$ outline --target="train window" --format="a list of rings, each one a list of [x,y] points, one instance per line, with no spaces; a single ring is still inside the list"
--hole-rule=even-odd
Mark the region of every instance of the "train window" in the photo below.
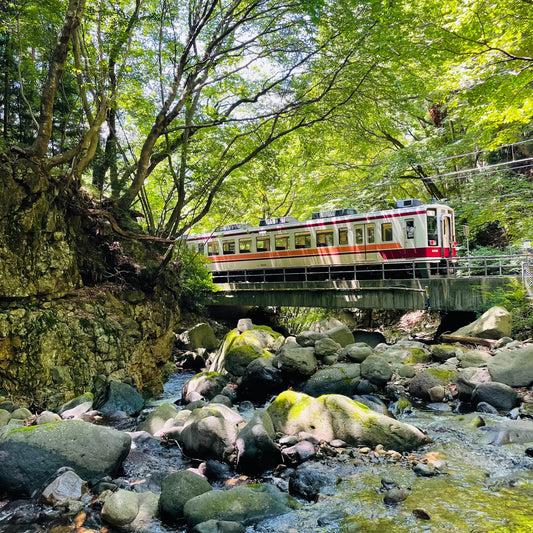
[[[219,246],[218,242],[214,241],[212,241],[207,244],[208,252],[208,256],[212,256],[219,255]]]
[[[317,234],[317,247],[332,246],[333,246],[333,231],[331,230],[328,230],[324,231],[318,231]]]
[[[355,229],[355,243],[358,244],[363,244],[364,242],[364,235],[363,226],[356,226]]]
[[[297,233],[295,236],[295,248],[297,249],[310,248],[311,246],[311,234],[309,233]]]
[[[432,209],[428,209],[427,214],[427,230],[428,246],[437,246],[438,244],[437,216],[436,210]]]
[[[203,243],[199,243],[198,246],[198,252],[201,254],[205,254],[205,244]]]
[[[288,249],[289,237],[288,235],[276,235],[275,238],[275,250],[284,250]]]
[[[348,243],[348,229],[346,228],[339,228],[338,232],[339,238],[339,245],[347,245]]]
[[[370,224],[366,226],[367,241],[367,245],[375,242],[375,228],[374,224]]]
[[[413,239],[414,237],[415,228],[414,224],[414,220],[410,219],[412,220],[406,220],[406,235],[407,239]]]
[[[392,223],[383,223],[381,226],[382,242],[391,242],[393,239],[393,234]]]
[[[231,254],[235,254],[235,241],[233,240],[225,240],[227,241],[223,241],[222,246],[223,244],[223,254],[226,255]]]
[[[239,253],[249,253],[251,252],[252,240],[250,239],[240,239],[239,242]]]
[[[271,250],[270,249],[270,239],[269,235],[264,237],[257,237],[256,244],[256,248],[258,252],[267,251]]]

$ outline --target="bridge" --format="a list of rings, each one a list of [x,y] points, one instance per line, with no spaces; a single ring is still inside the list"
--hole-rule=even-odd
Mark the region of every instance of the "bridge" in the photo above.
[[[482,311],[490,301],[490,295],[502,291],[510,291],[512,280],[520,279],[533,297],[533,254],[460,258],[449,268],[448,277],[417,278],[415,271],[408,279],[385,279],[391,272],[383,269],[371,274],[379,279],[333,279],[339,272],[332,272],[331,279],[318,280],[308,279],[293,282],[294,273],[277,272],[275,278],[268,279],[267,274],[261,281],[229,282],[218,285],[219,290],[208,297],[203,303],[216,306],[303,307],[416,310],[427,309],[445,312],[454,311]]]

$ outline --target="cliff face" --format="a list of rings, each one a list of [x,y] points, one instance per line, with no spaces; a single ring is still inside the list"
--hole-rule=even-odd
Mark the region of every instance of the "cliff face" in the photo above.
[[[162,371],[171,354],[175,326],[179,317],[177,277],[170,275],[154,277],[163,252],[156,244],[117,236],[106,219],[90,216],[91,199],[68,193],[67,179],[50,177],[34,162],[3,153],[0,158],[0,396],[9,395],[24,403],[51,408],[83,392],[99,393],[108,379],[130,382],[145,394],[157,392],[162,386]]]

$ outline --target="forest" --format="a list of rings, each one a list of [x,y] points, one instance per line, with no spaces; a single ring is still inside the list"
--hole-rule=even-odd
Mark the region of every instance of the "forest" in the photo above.
[[[532,5],[531,0],[415,0],[409,3],[384,0],[284,0],[193,0],[175,3],[170,0],[36,2],[3,0],[0,37],[0,114],[2,121],[0,144],[3,160],[40,169],[35,182],[15,195],[2,175],[2,215],[40,191],[48,205],[62,200],[77,205],[82,217],[105,219],[118,235],[141,234],[174,248],[175,239],[190,231],[211,230],[222,224],[285,215],[305,217],[313,210],[352,207],[364,210],[384,208],[400,198],[436,199],[455,207],[458,225],[469,225],[472,249],[484,253],[519,251],[525,239],[531,239],[533,184],[533,62]],[[25,230],[44,225],[34,219]]]

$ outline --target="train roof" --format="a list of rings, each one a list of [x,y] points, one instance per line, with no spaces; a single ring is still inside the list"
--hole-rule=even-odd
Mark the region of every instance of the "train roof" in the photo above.
[[[339,209],[314,213],[311,219],[301,220],[294,217],[280,217],[262,220],[259,225],[255,226],[243,223],[226,225],[213,231],[200,234],[189,234],[186,239],[207,239],[215,237],[245,235],[249,233],[261,233],[285,229],[290,230],[324,226],[346,222],[353,222],[405,215],[423,213],[429,208],[443,207],[450,208],[446,205],[435,203],[423,204],[419,201],[404,200],[396,202],[396,207],[384,210],[359,213],[354,209]],[[336,215],[342,211],[343,214]]]

